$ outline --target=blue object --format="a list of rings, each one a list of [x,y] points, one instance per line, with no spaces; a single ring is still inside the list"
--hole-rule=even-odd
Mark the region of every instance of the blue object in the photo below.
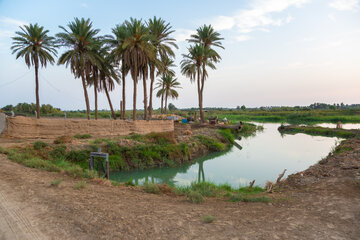
[[[186,119],[182,119],[182,123],[188,123],[188,120]]]

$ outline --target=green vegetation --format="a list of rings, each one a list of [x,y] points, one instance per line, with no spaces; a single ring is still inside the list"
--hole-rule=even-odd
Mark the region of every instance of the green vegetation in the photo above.
[[[62,182],[64,180],[60,179],[58,179],[50,182],[50,186],[58,187]]]
[[[143,186],[144,191],[148,193],[156,194],[160,194],[161,192],[159,187],[158,184],[152,183],[145,183]]]
[[[201,217],[202,221],[205,223],[211,223],[216,220],[216,217],[215,217],[211,215],[205,215]]]
[[[302,126],[293,125],[289,126],[280,126],[278,130],[282,133],[290,134],[303,133],[310,135],[317,136],[335,137],[344,138],[351,138],[356,137],[359,133],[353,130],[340,129],[326,128],[320,127]]]
[[[233,188],[227,184],[223,184],[217,185],[213,183],[204,181],[206,182],[193,183],[189,186],[183,187],[175,187],[175,193],[185,195],[190,202],[196,203],[200,203],[204,201],[204,197],[219,197],[223,198],[224,197],[230,201],[235,202],[235,201],[252,202],[268,202],[271,200],[268,198],[263,196],[259,196],[266,190],[257,186],[251,188],[249,187],[245,187]]]
[[[232,129],[221,129],[217,131],[225,138],[228,143],[233,144],[235,143],[235,139],[234,135],[231,130]]]
[[[86,187],[86,181],[79,181],[74,185],[74,189],[78,190],[82,189]]]
[[[202,135],[197,135],[196,138],[198,138],[200,142],[201,143],[207,147],[210,151],[224,151],[226,149],[225,144],[222,143],[215,139],[215,138]]]
[[[334,149],[333,154],[340,154],[344,152],[351,151],[355,150],[353,148],[349,146],[340,145],[338,146]]]
[[[40,141],[37,141],[33,143],[33,145],[34,149],[39,150],[40,150],[48,146],[48,144],[44,142]]]
[[[75,137],[73,138],[80,139],[88,139],[92,137],[90,134],[77,134],[73,136]]]

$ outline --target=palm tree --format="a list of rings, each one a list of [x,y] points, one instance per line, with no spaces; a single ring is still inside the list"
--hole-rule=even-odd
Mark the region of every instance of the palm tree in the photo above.
[[[158,87],[156,88],[160,88],[157,93],[157,97],[159,97],[163,95],[165,95],[165,115],[167,112],[167,101],[168,97],[171,97],[173,99],[177,99],[178,97],[178,93],[176,90],[176,88],[181,88],[180,85],[180,84],[177,80],[177,79],[170,75],[166,75],[161,78],[157,85]]]
[[[123,24],[121,25],[116,25],[112,30],[113,35],[107,36],[107,42],[111,48],[112,49],[111,54],[115,60],[119,63],[121,62],[122,87],[122,103],[121,110],[122,108],[121,117],[123,119],[125,119],[125,99],[126,101],[125,94],[125,79],[130,69],[126,66],[124,56],[124,51],[123,44],[128,35],[127,25]]]
[[[169,36],[175,31],[171,29],[170,23],[166,23],[163,19],[154,17],[148,21],[148,26],[151,37],[151,43],[154,47],[156,52],[155,53],[156,58],[150,62],[150,90],[149,113],[149,120],[152,116],[153,85],[155,78],[155,68],[160,69],[162,62],[158,59],[164,59],[169,57],[176,57],[171,47],[172,46],[177,49],[179,47],[175,43],[175,39]]]
[[[137,89],[138,77],[142,77],[143,73],[142,69],[148,65],[150,60],[154,58],[154,50],[153,46],[149,42],[149,34],[148,30],[141,20],[130,18],[130,21],[126,21],[125,24],[128,31],[128,35],[123,44],[124,54],[124,63],[127,68],[129,68],[134,84],[133,103],[133,120],[136,121],[136,95]],[[146,94],[144,94],[144,111],[146,111]]]
[[[161,58],[161,68],[158,70],[157,75],[158,76],[162,76],[163,78],[166,74],[167,75],[175,76],[175,73],[173,69],[171,69],[171,67],[175,67],[174,60],[166,56]],[[164,94],[162,94],[161,97],[161,113],[163,113],[163,106],[164,98]],[[163,89],[163,86],[162,87]]]
[[[90,107],[88,95],[86,87],[86,80],[85,75],[87,70],[86,66],[89,62],[94,65],[100,66],[102,60],[100,55],[95,49],[94,45],[98,44],[96,40],[96,36],[100,30],[92,28],[92,22],[90,22],[90,19],[85,20],[84,18],[79,19],[75,18],[73,22],[70,22],[67,26],[69,30],[68,31],[65,27],[59,26],[64,32],[56,34],[59,40],[59,43],[63,46],[70,48],[70,49],[61,55],[58,61],[58,64],[65,64],[67,68],[70,65],[71,70],[74,75],[77,78],[81,77],[86,105],[88,118],[90,121]]]
[[[207,53],[203,57],[202,64],[201,62],[202,67],[202,71],[200,92],[199,100],[199,104],[201,121],[203,124],[205,120],[202,108],[203,102],[202,104],[203,98],[203,89],[205,80],[207,76],[206,66],[209,66],[215,70],[215,66],[212,64],[219,62],[221,59],[220,55],[216,51],[211,48],[213,46],[223,48],[221,41],[224,38],[221,38],[219,33],[215,31],[211,25],[204,25],[198,28],[196,34],[191,35],[191,39],[187,40],[191,43],[200,44],[204,47],[204,53]],[[210,62],[212,66],[209,65]]]
[[[204,81],[202,81],[207,75],[206,67],[202,67],[204,64],[212,69],[216,69],[214,64],[212,60],[214,55],[217,55],[212,49],[204,47],[204,45],[200,44],[195,44],[194,46],[190,46],[188,54],[183,54],[183,58],[184,58],[181,62],[181,70],[182,74],[189,78],[193,83],[196,79],[197,85],[198,97],[201,122],[204,123],[203,106],[203,97]]]
[[[46,67],[48,62],[52,65],[55,61],[52,55],[56,56],[57,52],[56,50],[57,46],[55,42],[55,38],[47,35],[49,31],[45,30],[43,26],[39,26],[36,22],[36,24],[25,25],[19,28],[22,30],[15,32],[16,36],[11,39],[13,39],[12,48],[12,54],[16,53],[16,59],[22,56],[25,60],[26,65],[30,68],[33,64],[35,68],[36,98],[36,112],[37,118],[40,118],[40,111],[39,88],[39,79],[38,75],[39,63],[41,64],[41,67]]]

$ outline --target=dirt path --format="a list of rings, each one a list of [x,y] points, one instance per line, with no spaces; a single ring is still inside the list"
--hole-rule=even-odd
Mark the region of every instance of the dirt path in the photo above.
[[[7,160],[4,155],[0,155],[0,240],[15,239],[201,239],[341,239],[360,239],[360,187],[354,179],[360,174],[359,169],[352,169],[337,177],[331,176],[294,187],[272,196],[277,199],[270,204],[262,203],[231,203],[223,200],[209,199],[204,203],[199,205],[189,203],[183,197],[148,194],[138,190],[124,187],[111,187],[90,181],[85,188],[80,190],[73,189],[78,180],[59,174],[27,168]],[[201,216],[210,214],[217,218],[212,224],[202,223]],[[50,182],[57,179],[64,179],[58,188],[50,186]],[[360,161],[360,150],[356,160]]]

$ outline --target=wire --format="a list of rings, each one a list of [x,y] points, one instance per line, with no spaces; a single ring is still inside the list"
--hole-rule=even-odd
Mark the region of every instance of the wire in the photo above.
[[[25,76],[30,72],[32,71],[30,70],[21,76],[11,81],[1,84],[0,87],[1,88],[8,85],[13,83],[19,80]]]

